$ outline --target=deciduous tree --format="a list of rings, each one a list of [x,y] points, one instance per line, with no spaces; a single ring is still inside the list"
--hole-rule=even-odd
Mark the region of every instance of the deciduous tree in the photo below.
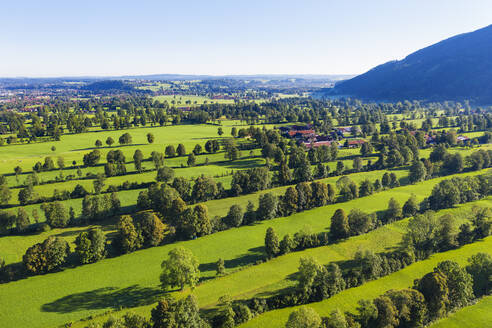
[[[183,247],[176,247],[168,253],[168,259],[164,260],[161,265],[163,271],[160,277],[161,285],[164,290],[175,287],[178,287],[182,290],[187,284],[194,288],[199,278],[200,272],[198,267],[199,265],[198,261],[191,251]]]

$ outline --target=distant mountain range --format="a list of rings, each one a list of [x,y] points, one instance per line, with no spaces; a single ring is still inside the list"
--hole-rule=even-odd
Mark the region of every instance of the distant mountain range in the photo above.
[[[144,75],[126,76],[114,77],[118,79],[132,79],[155,80],[212,80],[221,79],[244,80],[276,80],[295,79],[318,80],[338,81],[353,77],[353,75],[334,75],[312,74],[267,74],[245,75],[194,75],[172,74],[155,74],[151,75]]]
[[[434,101],[453,100],[468,100],[481,104],[492,104],[492,25],[469,33],[458,35],[412,53],[402,60],[389,62],[378,66],[363,74],[348,80],[337,83],[329,93],[378,100],[396,100],[413,99]]]
[[[7,82],[12,82],[21,80],[25,80],[27,83],[32,82],[37,82],[41,81],[45,82],[52,81],[79,81],[108,80],[148,80],[157,81],[188,80],[216,80],[220,79],[241,80],[280,80],[293,79],[316,80],[338,81],[347,79],[352,77],[355,75],[339,74],[326,75],[320,74],[268,74],[246,75],[198,75],[176,74],[153,74],[149,75],[134,75],[112,76],[78,76],[32,78],[30,77],[26,77],[4,78],[0,77],[0,81]]]

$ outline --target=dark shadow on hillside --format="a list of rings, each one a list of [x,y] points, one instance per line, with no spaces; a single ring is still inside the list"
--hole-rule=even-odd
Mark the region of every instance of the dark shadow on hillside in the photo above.
[[[219,137],[212,136],[210,137],[195,137],[190,139],[193,140],[208,140],[219,139],[223,139],[223,138],[219,136]]]
[[[403,176],[405,177],[401,177],[399,180],[400,184],[400,186],[405,186],[410,184],[410,180],[408,176]]]
[[[263,260],[265,256],[264,247],[257,247],[249,249],[248,253],[240,255],[240,256],[233,259],[223,261],[226,269],[232,269],[248,265],[254,264],[258,261]],[[216,262],[210,262],[208,263],[203,263],[199,265],[199,270],[204,272],[207,271],[216,271]]]
[[[391,172],[392,171],[405,171],[409,169],[411,167],[408,165],[404,165],[406,166],[401,166],[388,169],[387,170]]]
[[[141,143],[139,144],[128,144],[115,146],[107,147],[91,147],[76,149],[72,149],[69,151],[84,151],[100,149],[116,149],[124,147],[135,146],[140,146],[149,145],[145,143]]]
[[[44,312],[68,313],[77,311],[103,309],[108,308],[118,309],[123,307],[128,308],[140,306],[149,305],[157,301],[164,292],[159,288],[140,287],[137,284],[129,287],[121,289],[114,287],[107,287],[81,293],[69,295],[50,303],[45,304],[40,308]]]
[[[243,160],[243,159],[235,161],[226,161],[216,162],[214,163],[215,165],[227,168],[234,169],[249,168],[256,167],[262,165],[261,159],[257,158],[255,159],[253,158],[245,160]]]
[[[254,297],[265,298],[271,297],[275,295],[289,294],[294,292],[296,290],[296,286],[294,285],[295,286],[290,286],[282,288],[275,290],[261,292],[257,294],[254,295]]]
[[[86,231],[92,228],[98,228],[105,232],[116,230],[116,223],[117,222],[113,221],[111,222],[99,222],[97,223],[101,225],[95,226],[89,226],[91,225],[85,226],[80,226],[80,229],[69,231],[64,231],[59,233],[53,236],[60,237],[68,237],[77,235],[84,231]]]
[[[87,230],[88,228],[88,227],[86,228],[82,228],[78,230],[68,231],[61,232],[57,234],[53,235],[56,237],[69,237],[73,236],[78,235],[82,232]]]

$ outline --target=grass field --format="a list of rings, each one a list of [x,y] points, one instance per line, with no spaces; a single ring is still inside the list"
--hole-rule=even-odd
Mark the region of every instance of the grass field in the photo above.
[[[191,250],[199,260],[202,280],[195,292],[201,308],[210,308],[215,306],[219,297],[227,294],[237,299],[255,296],[266,296],[292,286],[295,282],[290,278],[297,270],[301,256],[311,255],[323,263],[349,260],[360,249],[370,249],[376,252],[391,249],[398,245],[408,220],[403,220],[333,245],[296,252],[259,264],[264,258],[264,238],[266,229],[271,226],[281,236],[304,229],[314,232],[328,231],[331,217],[337,208],[343,208],[347,213],[355,207],[372,213],[386,209],[390,198],[395,198],[402,204],[414,193],[419,201],[430,194],[432,187],[447,176],[389,190],[348,202],[330,205],[285,217],[224,231],[196,239],[142,250],[88,265],[67,268],[62,271],[28,278],[0,285],[0,327],[52,327],[91,316],[101,315],[110,309],[120,315],[128,308],[146,316],[157,299],[163,295],[159,285],[160,263],[174,247],[183,246]],[[34,186],[37,194],[50,197],[54,190],[72,190],[77,183],[93,191],[93,179],[77,179],[76,168],[71,166],[72,160],[81,166],[83,155],[95,149],[94,144],[98,139],[104,142],[110,135],[116,142],[121,134],[128,132],[133,136],[133,144],[124,146],[101,147],[101,161],[97,167],[81,168],[83,175],[103,172],[107,151],[120,149],[126,157],[128,175],[106,178],[105,185],[119,185],[125,182],[150,182],[155,180],[156,172],[152,171],[137,174],[131,162],[135,149],[141,149],[147,159],[152,151],[164,152],[165,146],[183,144],[189,154],[197,143],[204,147],[206,140],[230,138],[231,127],[244,127],[242,122],[224,120],[221,124],[225,134],[220,138],[217,134],[218,125],[211,124],[137,128],[117,131],[103,131],[96,126],[86,133],[74,135],[63,135],[61,141],[5,146],[1,148],[0,174],[9,174],[7,180],[13,195],[9,205],[18,206],[17,191],[37,161],[43,162],[45,156],[52,156],[55,162],[58,156],[63,156],[68,167],[62,171],[64,176],[73,175],[73,180]],[[491,252],[492,236],[485,240],[454,251],[439,254],[386,277],[346,291],[330,299],[312,305],[324,316],[336,307],[352,311],[358,299],[376,297],[387,289],[408,287],[413,279],[431,270],[437,261],[447,258],[464,260],[478,249]],[[187,156],[166,158],[165,165],[174,168],[175,175],[192,179],[200,175],[214,176],[229,189],[233,171],[262,166],[266,163],[258,148],[251,153],[244,150],[240,159],[232,162],[224,160],[224,152],[197,155],[197,167],[186,167]],[[0,256],[9,264],[21,261],[26,249],[50,236],[59,236],[68,241],[73,249],[73,241],[80,232],[92,227],[84,226],[53,230],[36,234],[0,237]],[[209,217],[225,216],[232,204],[239,204],[244,209],[250,200],[257,206],[259,195],[269,192],[279,195],[285,193],[286,186],[251,194],[205,202],[209,210]],[[292,308],[264,313],[245,325],[249,327],[282,327]],[[408,166],[397,169],[354,173],[349,176],[355,182],[380,179],[386,171],[394,172],[403,184],[407,184]],[[182,96],[158,96],[181,107],[213,101],[204,97]],[[134,210],[140,189],[117,192],[124,211]],[[476,204],[492,207],[492,197],[478,202],[443,211],[450,212],[463,222],[463,214]],[[352,159],[360,154],[360,149],[340,149],[339,156],[346,168],[352,168]],[[228,275],[215,279],[215,262],[220,258],[224,259]],[[81,212],[82,198],[62,201],[66,208],[73,207],[77,214]],[[115,230],[115,220],[97,223],[109,237]],[[51,180],[60,174],[60,170],[39,173],[41,181]],[[478,149],[454,147],[448,150],[467,156]],[[36,208],[43,222],[44,217],[39,204],[24,206],[29,214]],[[19,164],[25,172],[17,179],[12,175],[13,168]],[[155,142],[148,145],[146,133],[154,133]],[[335,184],[340,177],[330,177],[320,181]],[[187,295],[191,290],[172,293],[179,298]],[[420,157],[428,157],[431,149],[420,150]],[[152,162],[147,161],[142,164],[148,169],[154,168]],[[328,163],[331,171],[335,170],[336,160]],[[482,172],[461,173],[460,176],[481,174]],[[84,327],[87,323],[77,322],[74,327]],[[375,162],[378,158],[374,156],[363,160]],[[109,317],[105,314],[95,320],[102,321]],[[482,149],[492,149],[492,145],[484,145]],[[469,133],[470,138],[483,133]],[[478,302],[477,311],[484,309]]]
[[[34,244],[42,241],[49,236],[56,235],[67,236],[61,231],[73,231],[70,227],[69,229],[55,229],[49,232],[25,236],[21,235],[0,237],[0,256],[5,259],[6,263],[12,263],[20,261],[26,249]],[[232,203],[241,205],[244,209],[249,201],[252,201],[257,207],[259,195],[269,192],[279,195],[284,193],[288,186],[265,190],[255,193],[227,199],[212,200],[204,203],[209,209],[210,217],[226,215]],[[144,189],[139,189],[118,192],[122,207],[129,210],[134,208],[139,192]],[[375,180],[381,178],[385,171],[375,171],[351,174],[350,178],[358,184],[365,179]],[[72,200],[62,201],[66,208],[73,207],[76,214],[80,214],[82,210],[82,199],[70,199]],[[29,214],[36,208],[40,217],[40,222],[44,222],[44,213],[40,208],[40,204],[29,205],[24,207]],[[230,186],[231,176],[227,176],[222,178],[216,178],[216,182],[222,182],[227,189]],[[406,170],[394,170],[395,174],[400,178],[405,178],[408,173]],[[58,188],[62,189],[60,185],[69,183],[69,182],[50,185],[44,185],[35,188]],[[340,177],[330,177],[319,181],[335,184]],[[92,190],[92,181],[83,179],[81,184],[89,190]],[[106,222],[106,231],[110,232],[114,230],[114,224],[117,222]],[[72,242],[75,237],[68,233],[66,233],[71,237],[66,240]],[[126,177],[140,177],[145,174],[123,176]],[[79,232],[87,228],[80,227],[73,230]],[[151,172],[151,181],[155,175],[155,172]],[[51,195],[52,191],[46,193]],[[140,182],[145,180],[141,178]]]
[[[178,107],[195,106],[200,105],[206,103],[210,104],[212,103],[231,104],[235,103],[233,99],[213,99],[205,96],[185,95],[162,95],[158,96],[154,96],[153,98],[162,102],[167,101],[170,105],[174,100],[174,105]],[[186,103],[190,101],[192,103]]]
[[[196,144],[204,145],[207,140],[218,138],[217,132],[218,126],[210,124],[201,125],[181,125],[148,127],[114,131],[106,131],[98,129],[94,131],[80,134],[71,134],[63,135],[60,141],[2,146],[2,158],[0,162],[0,174],[13,173],[14,166],[20,166],[24,172],[29,172],[37,161],[43,162],[45,156],[52,156],[55,160],[59,156],[63,156],[67,165],[75,161],[81,166],[83,155],[95,149],[94,143],[99,139],[104,143],[107,138],[111,137],[117,142],[120,135],[126,132],[131,133],[133,141],[131,145],[107,147],[100,147],[101,158],[105,160],[108,150],[121,149],[128,161],[131,159],[135,150],[140,149],[148,158],[153,150],[163,152],[166,145],[172,145],[176,146],[181,142],[186,148],[188,153],[192,151]],[[222,138],[230,137],[232,126],[222,125],[224,133]],[[154,144],[149,144],[146,137],[147,133],[153,133],[155,137]],[[52,146],[56,147],[55,151],[50,150]]]
[[[333,311],[337,309],[354,312],[358,301],[362,299],[373,299],[391,289],[400,289],[412,287],[414,280],[421,277],[432,270],[440,261],[449,260],[455,261],[462,265],[466,265],[467,260],[470,256],[479,252],[484,252],[492,255],[492,237],[488,237],[483,240],[467,245],[455,250],[434,254],[430,258],[423,261],[417,262],[399,271],[373,281],[368,282],[358,287],[345,290],[338,294],[324,301],[308,304],[322,316],[327,316]],[[240,327],[284,327],[289,315],[296,307],[281,309],[267,312],[257,317]],[[486,201],[480,202],[489,207],[492,205],[492,199],[490,198]],[[484,327],[480,325],[458,325],[455,327]],[[452,327],[445,324],[446,320],[442,320],[442,327]],[[486,322],[481,319],[475,319],[481,322]],[[485,300],[484,307],[488,304]]]
[[[442,179],[434,179],[422,183],[393,189],[345,203],[331,205],[296,214],[286,218],[280,218],[218,233],[194,240],[138,251],[127,255],[105,260],[94,264],[72,268],[56,273],[32,277],[0,286],[0,307],[5,310],[0,315],[1,322],[10,325],[41,327],[60,324],[122,306],[131,307],[152,304],[160,294],[158,283],[160,264],[169,250],[179,245],[189,248],[197,257],[201,264],[202,278],[214,277],[215,272],[213,264],[220,257],[224,259],[228,270],[234,270],[254,263],[264,255],[262,250],[265,229],[270,226],[274,227],[279,235],[296,232],[308,226],[314,231],[323,231],[329,227],[330,218],[338,207],[348,211],[352,208],[362,208],[369,212],[386,208],[388,200],[393,196],[403,203],[413,192],[420,200],[429,193],[432,186]],[[234,284],[241,295],[245,293],[244,286],[236,283],[210,289],[209,296],[198,297],[201,305],[213,304],[221,294],[230,292]],[[248,285],[251,290],[260,290],[265,285],[261,279],[254,280],[250,281]],[[386,244],[380,238],[373,245],[394,245],[399,241],[391,236]],[[296,269],[298,260],[295,258],[285,270]],[[347,257],[352,255],[358,248],[351,245]],[[17,301],[15,307],[10,301],[14,294]],[[333,257],[327,253],[326,261]],[[53,286],[63,286],[63,288],[53,288]],[[397,230],[402,228],[395,225]]]
[[[300,257],[307,256],[313,256],[322,263],[351,259],[356,251],[362,249],[371,249],[375,251],[385,251],[397,245],[400,240],[408,219],[385,226],[361,236],[357,236],[338,244],[293,253],[276,258],[268,262],[242,270],[233,274],[210,281],[198,286],[194,293],[199,298],[201,308],[207,308],[214,305],[219,297],[226,294],[235,298],[262,297],[294,285],[290,277],[297,269]],[[454,215],[457,219],[457,224],[461,224],[472,206],[492,206],[492,196],[489,199],[469,204],[463,205],[458,208],[441,211],[442,214],[448,213]],[[283,324],[267,321],[271,317],[266,313],[267,319],[253,325],[259,327],[269,326],[274,323],[273,327],[283,327]],[[131,310],[147,317],[150,311],[151,304],[132,309]],[[361,294],[355,294],[350,301],[356,301],[365,294],[363,290]],[[96,317],[96,322],[104,322],[108,316]],[[72,327],[85,327],[81,322]],[[183,296],[188,293],[181,293],[177,296]],[[425,265],[422,270],[427,270]],[[351,292],[348,290],[343,293]]]
[[[429,326],[433,328],[457,328],[468,327],[472,328],[489,327],[492,321],[492,296],[487,296],[478,300],[477,303],[463,308],[451,314],[447,317]]]

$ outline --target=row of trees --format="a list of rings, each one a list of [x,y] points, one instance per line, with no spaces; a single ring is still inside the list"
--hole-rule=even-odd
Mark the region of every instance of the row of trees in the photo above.
[[[165,226],[159,218],[154,213],[145,211],[146,212],[140,212],[130,215],[123,215],[119,220],[117,226],[117,235],[113,241],[114,249],[123,254],[131,252],[144,247],[149,247],[158,246],[163,241],[165,234]]]
[[[11,193],[10,189],[8,185],[7,180],[4,175],[0,175],[0,206],[7,205],[12,196]]]
[[[437,185],[435,185],[429,197],[425,199],[421,206],[422,209],[427,209],[436,210],[453,207],[458,204],[477,200],[492,194],[492,174],[487,173],[481,175],[461,177],[456,177],[440,181]]]
[[[310,327],[315,328],[330,327],[422,327],[433,321],[446,316],[453,311],[468,305],[475,299],[482,296],[490,290],[490,285],[487,278],[492,272],[492,259],[489,254],[479,253],[468,258],[468,264],[465,268],[453,261],[439,262],[433,271],[415,280],[413,288],[400,290],[391,290],[371,301],[367,300],[358,301],[357,313],[334,311],[327,317],[321,318],[312,308],[302,307],[291,313],[286,324],[286,328],[303,327]]]
[[[120,218],[117,225],[117,235],[112,242],[112,248],[108,249],[106,237],[100,228],[96,228],[81,232],[74,241],[75,245],[74,255],[79,264],[84,264],[93,263],[105,258],[107,254],[120,253],[128,253],[144,247],[150,247],[159,245],[163,241],[165,234],[165,226],[157,216],[150,212],[138,212],[130,216],[126,214]],[[64,239],[57,237],[50,237],[43,242],[36,244],[29,248],[23,257],[23,262],[28,273],[31,274],[41,274],[50,272],[61,269],[68,261],[70,253],[70,248],[68,244]],[[56,211],[60,209],[53,202],[51,211]]]
[[[122,175],[126,174],[126,169],[125,165],[126,161],[124,154],[121,150],[111,150],[106,155],[107,163],[105,169],[106,176]],[[173,145],[168,145],[163,152],[153,151],[150,158],[148,160],[152,161],[156,169],[164,166],[164,160],[166,157],[170,158],[178,156],[184,156],[187,154],[184,144],[179,144],[176,150]],[[83,156],[83,160],[84,166],[94,166],[98,164],[101,158],[101,152],[97,149],[95,149]],[[134,153],[133,160],[135,168],[138,172],[142,172],[142,162],[148,159],[145,159],[141,150],[137,149]],[[54,169],[54,164],[50,156],[45,159],[45,164],[37,163],[34,169],[38,173],[44,170],[50,170]],[[188,158],[188,165],[191,166],[195,165],[195,156],[201,154],[203,150],[201,145],[197,144],[189,155]],[[215,153],[221,148],[217,140],[208,141],[205,145],[206,152]],[[225,153],[226,155],[230,153],[230,151]],[[64,159],[60,157],[61,158],[62,164]],[[63,169],[64,165],[59,167]]]
[[[349,237],[363,234],[375,229],[380,226],[400,219],[406,216],[412,216],[418,211],[418,205],[413,195],[405,204],[403,210],[399,203],[393,198],[390,199],[386,210],[377,214],[373,213],[370,214],[358,209],[352,209],[348,215],[343,209],[337,209],[331,218],[330,223],[330,232],[312,233],[301,231],[292,236],[289,234],[285,235],[281,241],[272,227],[268,228],[265,237],[265,250],[268,257],[270,258],[286,254],[292,251],[300,251],[309,248],[324,246]],[[232,217],[232,206],[227,218]]]
[[[462,239],[464,229],[460,227],[460,233],[454,233],[448,216],[437,219],[431,212],[411,219],[401,249],[388,253],[376,254],[370,251],[358,251],[350,262],[346,264],[347,269],[343,272],[337,264],[331,263],[326,266],[320,264],[312,257],[301,258],[298,273],[296,277],[298,283],[295,291],[287,293],[275,295],[263,300],[253,299],[244,302],[254,312],[259,308],[264,311],[320,301],[336,294],[345,289],[358,286],[369,280],[373,280],[399,270],[416,261],[424,259],[433,252],[449,250],[449,241]],[[446,280],[438,280],[428,275],[415,282],[414,289],[425,295],[421,299],[429,302],[426,306],[427,310],[418,322],[409,325],[409,322],[403,323],[401,327],[418,327],[455,309],[469,304],[473,298],[487,294],[492,288],[488,278],[492,270],[492,258],[486,254],[477,254],[469,259],[470,264],[466,270],[449,261],[438,265],[443,271],[448,270]],[[281,254],[289,251],[289,247],[294,250],[303,248],[321,246],[328,244],[328,233],[311,234],[300,231],[292,237],[286,235],[280,243],[273,229],[269,227],[265,239],[266,252],[273,254],[277,251]],[[473,239],[464,240],[450,247],[456,247],[489,235],[492,224],[488,210],[483,209],[475,210],[472,215],[474,228],[472,233]],[[370,325],[367,320],[362,327],[381,327],[373,321]],[[429,245],[439,246],[429,252]],[[370,302],[363,301],[361,305],[367,306]],[[351,317],[346,320],[358,321],[355,317]]]
[[[196,298],[193,294],[188,296],[177,300],[170,296],[166,296],[160,300],[156,306],[151,311],[150,320],[135,313],[129,312],[120,318],[111,318],[102,324],[94,323],[89,326],[92,328],[171,328],[206,328],[210,327],[209,323],[201,316]]]
[[[39,162],[38,160],[33,167],[33,171],[37,173],[39,173],[43,171],[51,171],[56,169],[55,164],[55,163],[52,157],[49,156],[44,158],[44,163]],[[63,157],[58,155],[57,160],[57,165],[60,170],[61,170],[66,167],[65,166],[65,161]],[[19,173],[21,173],[16,170],[14,170],[16,174],[17,177]]]
[[[278,197],[270,193],[260,195],[258,208],[254,216],[254,220],[267,220],[275,217],[289,215],[294,213],[337,202],[345,202],[360,197],[368,196],[375,192],[382,190],[382,184],[378,178],[374,183],[367,180],[362,181],[358,187],[354,182],[345,176],[338,180],[336,189],[332,185],[317,181],[310,183],[303,182],[298,184],[294,187],[287,188],[284,195]],[[399,186],[399,182],[394,174],[392,179],[390,174],[385,173],[382,180],[385,188],[390,188]],[[338,200],[336,197],[337,193],[338,189]],[[244,222],[247,224],[252,222]]]
[[[402,218],[416,215],[420,209],[415,196],[411,196],[405,203],[403,207],[392,197],[389,202],[387,211],[380,213],[379,217],[374,214],[368,214],[356,209],[352,210],[348,216],[343,209],[337,209],[332,217],[329,237],[325,234],[317,234],[309,236],[310,240],[306,244],[304,234],[298,234],[293,237],[286,235],[281,242],[271,227],[268,229],[265,239],[266,254],[270,257],[285,254],[292,250],[301,250],[308,247],[318,247],[351,236],[362,234],[374,229],[382,224],[386,224]],[[490,217],[487,211],[477,210],[472,221],[473,227],[469,224],[462,224],[459,234],[454,234],[454,223],[451,216],[445,216],[437,220],[432,212],[427,212],[422,215],[418,215],[409,222],[409,231],[405,237],[404,249],[411,249],[417,252],[418,259],[425,258],[434,252],[447,250],[473,241],[488,236],[491,230],[492,224],[486,217]],[[227,219],[234,222],[240,222],[240,220],[232,221],[235,212],[231,206]],[[477,199],[468,199],[467,202]],[[439,190],[439,184],[435,187]]]
[[[409,220],[402,243],[402,250],[412,250],[417,259],[424,259],[434,253],[445,251],[475,242],[477,240],[482,239],[490,235],[492,231],[492,214],[488,208],[474,207],[471,215],[466,222],[460,225],[459,229],[456,229],[457,224],[454,216],[450,215],[446,215],[439,217],[433,212],[429,211],[415,216]]]
[[[203,201],[219,197],[225,193],[212,179],[205,177],[196,178],[193,188],[187,179],[179,177],[174,179],[171,186],[165,183],[159,184],[153,184],[145,191],[140,192],[137,202],[138,208],[142,210],[151,209],[161,214],[164,221],[175,228],[176,237],[183,239],[190,239],[230,228],[287,215],[336,202],[336,189],[332,185],[317,181],[310,183],[302,182],[293,187],[287,188],[284,195],[278,197],[269,192],[259,196],[259,203],[257,209],[250,201],[245,210],[240,206],[233,204],[224,218],[208,218],[207,211],[200,206],[200,210],[188,208],[186,202],[182,199],[191,199]],[[389,188],[399,186],[398,178],[393,173],[385,174],[381,180],[377,179],[374,183],[366,180],[358,186],[347,177],[340,178],[336,185],[339,192],[338,201],[344,202],[359,197],[367,196],[383,188]],[[258,168],[234,176],[237,184],[242,183],[249,188],[261,188],[265,185],[255,177],[264,177],[268,171]],[[386,211],[387,215],[381,220],[384,224],[397,218],[401,218],[401,206],[393,199],[390,203],[391,211]],[[400,210],[394,210],[393,206]]]
[[[63,203],[58,201],[41,203],[41,209],[44,213],[46,220],[45,224],[52,228],[61,228],[79,223],[88,224],[110,217],[117,215],[121,208],[121,204],[117,194],[113,192],[109,194],[90,196],[86,193],[80,196],[85,196],[82,203],[82,213],[78,220],[72,207],[67,211]],[[11,231],[15,228],[15,232],[20,233],[28,231],[31,223],[31,219],[26,211],[23,207],[19,207],[16,215],[8,210],[0,211],[0,232],[5,233]],[[39,216],[37,210],[33,210],[34,222],[39,223]],[[75,192],[79,192],[76,186]]]

